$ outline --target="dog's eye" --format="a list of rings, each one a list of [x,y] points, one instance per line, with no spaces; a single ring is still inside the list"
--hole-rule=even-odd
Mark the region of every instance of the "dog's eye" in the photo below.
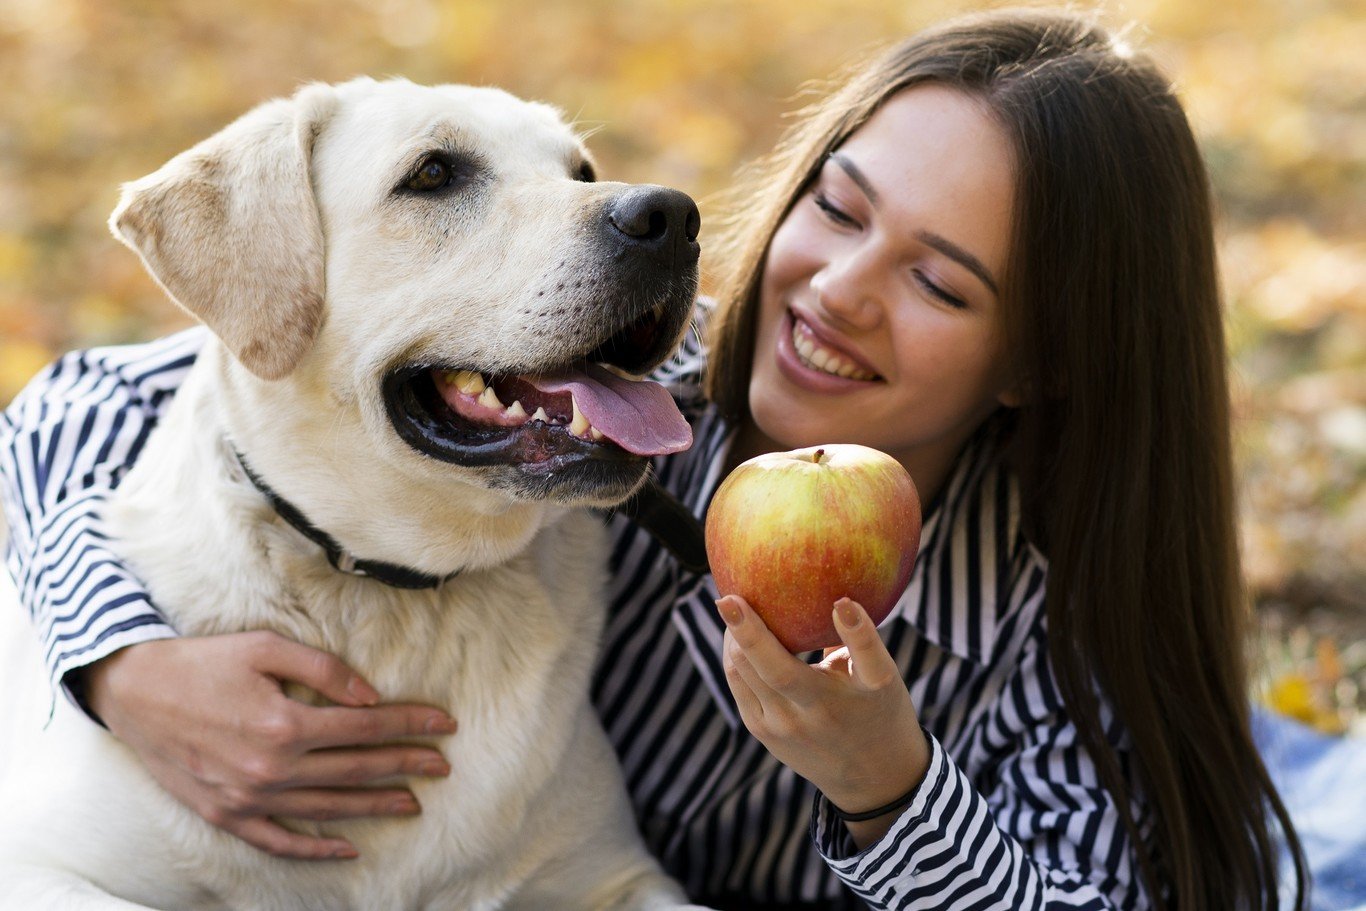
[[[585,161],[580,164],[576,177],[577,180],[584,182],[595,182],[596,178],[595,171],[591,163]]]
[[[406,183],[408,189],[421,192],[428,192],[442,189],[450,183],[452,171],[449,165],[439,158],[432,157],[423,161],[413,175]]]

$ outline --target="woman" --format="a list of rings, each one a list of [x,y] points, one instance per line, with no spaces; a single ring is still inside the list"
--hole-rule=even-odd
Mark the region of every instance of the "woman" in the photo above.
[[[719,300],[708,320],[707,371],[695,346],[662,371],[694,426],[694,449],[657,462],[658,479],[700,517],[724,472],[755,453],[842,440],[877,446],[905,463],[927,504],[924,542],[910,586],[878,636],[857,604],[832,605],[847,647],[810,666],[786,654],[742,601],[724,598],[624,516],[613,517],[615,596],[593,698],[620,757],[648,844],[697,899],[722,907],[1277,908],[1277,826],[1295,857],[1295,907],[1304,907],[1304,867],[1292,829],[1249,737],[1225,365],[1206,175],[1183,113],[1163,78],[1084,20],[1048,13],[1002,13],[957,20],[913,38],[847,75],[799,123],[757,176],[723,243]],[[194,333],[150,346],[68,357],[13,405],[3,439],[15,570],[50,646],[53,672],[144,759],[162,784],[212,821],[265,849],[296,856],[347,856],[350,845],[288,833],[269,818],[415,812],[402,789],[344,790],[392,774],[443,774],[439,753],[419,746],[360,749],[447,723],[428,707],[375,705],[380,696],[335,659],[265,635],[177,639],[99,541],[95,514],[200,344]],[[311,709],[285,701],[278,680],[298,680],[357,710],[326,730]]]

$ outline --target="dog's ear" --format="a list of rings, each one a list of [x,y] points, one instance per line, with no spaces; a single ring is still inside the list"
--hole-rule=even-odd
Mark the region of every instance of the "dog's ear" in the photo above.
[[[146,177],[126,185],[109,222],[115,235],[139,254],[151,274],[175,301],[210,327],[244,366],[265,379],[277,379],[289,373],[312,346],[324,315],[324,247],[321,223],[310,177],[313,143],[337,103],[334,91],[325,85],[309,85],[290,98],[266,102]]]

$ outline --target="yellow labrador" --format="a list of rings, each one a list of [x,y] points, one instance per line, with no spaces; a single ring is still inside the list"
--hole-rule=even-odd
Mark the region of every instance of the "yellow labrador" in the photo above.
[[[323,826],[358,845],[361,859],[336,865],[275,860],[208,825],[162,792],[125,747],[63,702],[46,728],[48,700],[31,630],[13,628],[21,609],[4,602],[2,734],[13,742],[0,767],[0,906],[9,909],[550,909],[680,908],[686,900],[640,845],[615,759],[586,697],[603,616],[604,528],[583,506],[619,503],[642,483],[650,455],[686,448],[691,434],[663,387],[634,379],[662,361],[683,335],[696,289],[698,210],[686,195],[659,187],[594,182],[585,147],[552,109],[492,89],[359,80],[264,104],[126,189],[110,223],[173,298],[211,328],[213,337],[109,510],[120,548],[177,628],[190,635],[268,628],[340,655],[390,697],[448,707],[462,727],[447,744],[450,778],[412,783],[424,810],[419,818],[355,820]],[[308,537],[285,519],[289,512],[318,534]]]

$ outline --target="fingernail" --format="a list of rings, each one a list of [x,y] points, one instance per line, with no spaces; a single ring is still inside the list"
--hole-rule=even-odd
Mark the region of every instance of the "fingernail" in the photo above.
[[[355,700],[363,705],[376,705],[380,700],[380,694],[361,678],[353,676],[347,686],[347,691]]]
[[[741,610],[738,602],[729,596],[721,598],[717,603],[718,609],[725,623],[730,627],[736,627],[742,622],[743,618]]]
[[[429,718],[425,725],[425,732],[431,734],[451,734],[455,732],[456,728],[456,722],[452,719],[446,716],[434,716]]]
[[[419,774],[426,776],[439,777],[449,775],[451,770],[450,765],[441,760],[432,759],[424,761],[419,766]]]
[[[339,859],[353,859],[358,857],[358,852],[353,846],[347,845],[334,848],[330,856]]]
[[[857,628],[863,618],[855,602],[847,598],[841,598],[835,605],[836,613],[841,624],[847,629]]]
[[[391,802],[388,807],[390,813],[398,815],[414,815],[418,813],[420,808],[414,798],[400,798]]]

